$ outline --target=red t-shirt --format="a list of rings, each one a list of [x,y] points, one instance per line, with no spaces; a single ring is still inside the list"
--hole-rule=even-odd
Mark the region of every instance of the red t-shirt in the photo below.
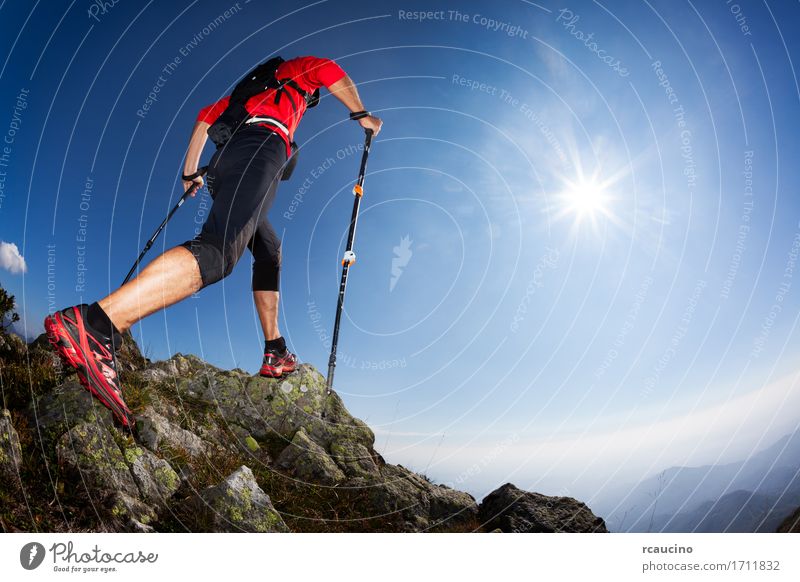
[[[269,89],[250,98],[244,106],[252,116],[265,116],[272,117],[282,122],[290,130],[288,139],[281,131],[277,132],[287,144],[287,156],[291,155],[290,141],[306,109],[305,99],[291,87],[287,87],[277,105],[274,101],[275,89]],[[279,65],[275,75],[279,79],[292,78],[301,88],[310,93],[323,86],[327,88],[344,77],[346,73],[333,60],[308,56],[304,56],[288,60]],[[215,103],[203,108],[196,119],[212,125],[227,107],[230,96],[226,96]]]

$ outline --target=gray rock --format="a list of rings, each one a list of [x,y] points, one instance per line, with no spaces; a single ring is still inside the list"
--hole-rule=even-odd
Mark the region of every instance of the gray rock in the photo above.
[[[467,493],[442,485],[429,484],[427,491],[430,506],[429,515],[430,527],[457,527],[465,525],[472,527],[473,523],[477,526],[478,506],[474,498]]]
[[[229,432],[233,434],[233,440],[229,435],[225,435],[220,439],[215,439],[216,441],[229,442],[229,446],[232,452],[245,455],[248,463],[258,466],[267,466],[272,464],[272,459],[268,450],[264,447],[245,429],[237,425],[229,424],[228,426]]]
[[[156,520],[156,512],[140,498],[141,493],[122,452],[104,425],[84,423],[72,428],[62,436],[56,447],[59,463],[66,471],[61,478],[71,479],[75,487],[80,487],[91,504],[98,510],[103,510],[100,516],[104,521],[103,531],[151,531],[149,524]]]
[[[163,508],[180,487],[180,478],[167,461],[157,457],[148,450],[140,447],[133,447],[125,450],[124,455],[139,490],[142,499],[148,504]]]
[[[156,522],[157,516],[153,509],[137,498],[122,492],[117,492],[110,495],[108,503],[110,511],[112,525],[107,525],[106,528],[112,528],[116,531],[135,533],[149,533],[155,531],[151,524]]]
[[[74,427],[61,437],[56,448],[59,461],[62,465],[80,475],[80,479],[85,485],[90,495],[94,491],[102,491],[121,492],[133,497],[138,497],[139,491],[120,448],[114,441],[110,433],[103,425],[84,423]]]
[[[289,443],[301,426],[309,438],[327,450],[332,450],[332,444],[340,442],[343,449],[350,447],[350,443],[358,443],[369,451],[374,443],[374,435],[367,425],[349,414],[338,395],[333,393],[328,396],[324,377],[309,364],[300,364],[295,372],[287,377],[278,380],[219,370],[208,365],[192,377],[180,380],[178,384],[178,392],[213,406],[227,423],[240,426],[256,439],[265,439],[277,436]],[[364,450],[342,450],[342,455],[349,459],[365,459]]]
[[[162,369],[158,368],[150,368],[140,372],[140,377],[147,381],[152,382],[160,382],[168,379],[172,376],[168,372]]]
[[[371,449],[359,442],[354,442],[344,438],[339,438],[330,444],[331,456],[335,461],[344,471],[348,477],[380,477],[380,469],[373,456]]]
[[[167,360],[153,363],[148,367],[148,371],[155,371],[157,376],[162,379],[183,377],[187,378],[206,370],[214,371],[218,371],[218,369],[206,363],[202,360],[192,355],[185,355],[177,353]]]
[[[310,439],[302,427],[295,434],[290,445],[283,450],[276,460],[276,465],[280,468],[286,470],[294,477],[305,482],[330,485],[344,481],[346,476],[333,460],[322,447]]]
[[[198,458],[204,457],[208,454],[207,444],[197,435],[178,426],[151,408],[147,408],[141,415],[137,415],[137,434],[142,444],[152,451],[157,452],[165,446],[185,452],[191,457]]]
[[[404,531],[424,531],[435,528],[457,528],[466,524],[474,524],[478,511],[478,507],[474,499],[469,494],[431,483],[419,475],[400,466],[387,464],[381,467],[379,479],[373,476],[351,480],[345,484],[350,487],[362,487],[366,493],[368,506],[372,515],[396,515]]]
[[[156,531],[153,527],[148,525],[145,523],[138,520],[132,518],[128,521],[127,526],[123,531],[130,533],[152,533]]]
[[[36,426],[46,442],[55,442],[72,427],[85,423],[100,424],[107,426],[113,426],[113,417],[110,411],[91,396],[89,392],[79,384],[77,379],[65,383],[59,386],[51,392],[39,397],[29,410],[29,415],[31,419],[31,426]]]
[[[585,504],[568,497],[552,497],[522,490],[511,484],[505,484],[488,495],[481,503],[479,516],[486,530],[498,528],[505,533],[546,533],[559,532],[582,533],[608,533],[603,519],[595,516]]]
[[[279,514],[274,508],[268,496],[258,485],[251,470],[243,465],[217,486],[206,489],[200,495],[200,499],[192,502],[195,507],[196,531],[231,532],[287,532],[288,528]]]
[[[9,410],[3,409],[0,415],[0,479],[7,483],[19,483],[19,473],[22,456],[21,446],[18,435],[12,423],[11,414]]]

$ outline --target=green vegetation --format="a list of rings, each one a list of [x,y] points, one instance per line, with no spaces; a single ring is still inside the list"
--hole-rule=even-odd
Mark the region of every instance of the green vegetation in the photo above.
[[[8,327],[20,320],[18,313],[15,312],[16,305],[14,295],[9,295],[6,290],[0,287],[0,332],[6,332]]]

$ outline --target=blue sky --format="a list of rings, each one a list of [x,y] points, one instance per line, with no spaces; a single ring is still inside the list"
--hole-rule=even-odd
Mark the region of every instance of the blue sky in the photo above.
[[[797,427],[798,269],[794,263],[800,239],[796,121],[800,96],[794,67],[797,8],[783,3],[593,2],[329,2],[305,5],[286,2],[119,3],[102,10],[90,2],[2,3],[0,132],[10,139],[0,196],[0,240],[4,241],[1,283],[17,297],[28,335],[35,335],[49,310],[103,297],[121,281],[143,244],[180,194],[179,174],[188,136],[198,109],[222,96],[250,67],[272,55],[314,54],[336,59],[358,84],[365,104],[386,121],[371,155],[342,330],[336,387],[353,413],[369,422],[386,457],[479,495],[506,481],[544,492],[588,497],[598,486],[651,474],[665,466],[739,459]],[[337,101],[326,94],[297,131],[303,154],[293,179],[282,184],[270,218],[284,241],[282,330],[299,358],[325,370],[342,254],[363,136]],[[150,358],[165,358],[175,352],[197,353],[215,365],[257,371],[263,341],[249,294],[250,257],[246,254],[229,279],[133,327],[134,334]],[[194,236],[210,200],[196,197],[179,211],[148,257]],[[145,110],[149,93],[159,84],[156,100]]]

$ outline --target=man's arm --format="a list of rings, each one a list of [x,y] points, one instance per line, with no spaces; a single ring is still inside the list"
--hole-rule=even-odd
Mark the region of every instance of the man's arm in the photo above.
[[[185,159],[184,170],[184,175],[189,175],[193,174],[197,171],[201,155],[208,136],[207,131],[210,125],[214,123],[227,107],[231,96],[226,96],[216,102],[201,109],[197,117],[190,139]],[[193,184],[199,184],[192,196],[197,192],[204,183],[203,177],[199,177],[191,182],[183,181],[185,191]]]
[[[351,78],[346,75],[328,87],[329,91],[347,107],[352,112],[356,112],[365,110],[358,94],[357,89]],[[358,120],[361,126],[367,129],[372,129],[376,137],[382,127],[382,120],[377,117],[371,115]]]
[[[186,175],[194,174],[198,168],[200,157],[208,137],[207,130],[211,125],[203,121],[197,121],[194,126],[187,150],[183,173]],[[193,181],[183,181],[184,190],[188,190],[192,184],[198,184],[198,187],[192,195],[193,196],[199,188],[203,186],[204,181],[202,177],[198,177]]]

